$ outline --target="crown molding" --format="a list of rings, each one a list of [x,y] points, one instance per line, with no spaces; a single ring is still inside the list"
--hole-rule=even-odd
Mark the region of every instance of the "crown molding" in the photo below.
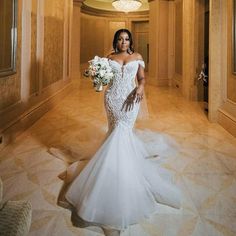
[[[74,3],[82,3],[86,0],[73,0]]]
[[[176,1],[174,0],[158,0],[161,1]],[[153,2],[157,0],[155,0],[148,0],[148,2]]]
[[[135,17],[148,18],[149,16],[149,11],[139,11],[126,13],[122,12],[116,11],[103,10],[94,8],[88,6],[83,3],[82,2],[81,11],[81,12],[86,14],[95,16],[112,17],[121,17],[125,18],[130,17],[130,18]]]
[[[73,4],[76,5],[81,6],[85,0],[73,0]]]

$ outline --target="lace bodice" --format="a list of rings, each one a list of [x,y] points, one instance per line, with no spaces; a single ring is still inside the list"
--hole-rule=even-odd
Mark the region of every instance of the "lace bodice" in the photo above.
[[[140,60],[135,60],[131,61],[124,65],[122,65],[116,61],[110,59],[109,62],[112,68],[115,75],[112,81],[109,85],[105,93],[105,105],[107,113],[109,126],[109,130],[111,131],[119,124],[125,125],[130,128],[132,128],[136,119],[139,108],[139,103],[135,104],[133,109],[127,112],[124,108],[124,104],[127,98],[136,86],[135,81],[136,76],[139,66],[145,67],[144,61]]]
[[[122,65],[115,60],[110,60],[109,59],[110,65],[115,73],[115,77],[113,80],[113,84],[120,84],[118,83],[126,84],[126,86],[130,86],[128,85],[134,86],[135,84],[135,79],[138,69],[139,65],[143,67],[145,67],[144,61],[142,60],[133,60],[129,62],[126,64]]]
[[[124,65],[122,65],[116,61],[110,59],[109,61],[114,73],[115,73],[115,76],[111,83],[109,84],[108,89],[112,89],[115,94],[119,96],[120,95],[126,96],[127,99],[127,93],[129,93],[134,89],[135,85],[135,79],[139,66],[145,67],[144,61],[142,60],[133,60]]]

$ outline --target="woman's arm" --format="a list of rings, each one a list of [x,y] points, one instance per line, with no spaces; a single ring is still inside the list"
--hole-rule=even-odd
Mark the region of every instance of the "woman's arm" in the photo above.
[[[140,64],[138,70],[137,75],[138,85],[129,95],[122,108],[122,111],[124,107],[125,109],[125,111],[129,111],[133,109],[134,105],[134,103],[138,103],[143,99],[144,89],[145,80],[144,71],[144,66],[143,68]]]
[[[145,76],[144,67],[141,65],[140,64],[137,72],[137,77],[138,85],[136,89],[135,98],[135,102],[140,102],[142,100],[144,91],[144,86],[146,81],[145,80]],[[138,60],[143,60],[140,54],[139,55]]]

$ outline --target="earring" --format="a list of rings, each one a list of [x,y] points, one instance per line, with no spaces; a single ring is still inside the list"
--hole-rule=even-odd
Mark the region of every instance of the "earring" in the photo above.
[[[132,52],[132,51],[129,47],[127,50],[128,54],[131,54]]]
[[[116,54],[117,53],[119,52],[119,51],[117,47],[115,49]]]

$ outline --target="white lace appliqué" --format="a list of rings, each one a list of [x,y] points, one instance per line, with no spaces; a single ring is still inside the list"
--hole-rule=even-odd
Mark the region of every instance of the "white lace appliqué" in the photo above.
[[[135,83],[135,79],[139,66],[145,67],[144,61],[138,60],[131,61],[124,65],[120,65],[117,61],[113,60],[109,60],[110,64],[112,68],[115,73],[115,77],[109,85],[105,93],[105,98],[104,100],[107,113],[109,130],[111,132],[116,126],[121,125],[125,126],[128,128],[133,128],[138,112],[140,103],[136,103],[131,111],[125,111],[124,104],[128,96],[133,90],[136,86]]]

